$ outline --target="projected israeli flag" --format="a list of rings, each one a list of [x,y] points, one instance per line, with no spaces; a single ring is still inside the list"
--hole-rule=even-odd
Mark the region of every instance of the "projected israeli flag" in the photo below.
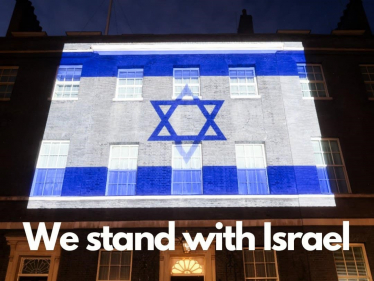
[[[270,195],[324,194],[349,191],[349,184],[338,140],[330,140],[328,144],[322,139],[314,103],[310,98],[316,95],[321,98],[327,95],[322,67],[308,67],[301,42],[263,42],[173,43],[66,44],[62,56],[30,196],[127,196],[192,195]]]

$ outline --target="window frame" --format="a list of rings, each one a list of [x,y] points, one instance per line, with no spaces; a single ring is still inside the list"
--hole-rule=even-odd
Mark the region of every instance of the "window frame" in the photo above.
[[[355,279],[359,280],[360,278],[364,279],[368,277],[369,281],[373,281],[373,278],[371,273],[370,266],[367,256],[365,245],[364,243],[349,243],[349,247],[360,247],[362,250],[364,257],[364,259],[368,275],[360,277],[361,276],[351,276],[341,277],[344,279]],[[336,275],[338,280],[340,280],[338,274],[335,259],[335,257],[333,256]],[[343,247],[343,245],[342,243],[336,243],[332,245],[340,245]],[[337,251],[344,251],[342,250],[344,249],[342,248]],[[344,258],[344,264],[345,262],[345,256]],[[355,261],[355,265],[356,267],[356,263]]]
[[[171,166],[172,170],[171,183],[171,195],[179,195],[183,196],[188,195],[199,195],[203,194],[203,158],[202,147],[201,143],[197,144],[187,144],[189,143],[175,144],[176,143],[172,144],[172,161]],[[200,172],[201,170],[200,177],[200,192],[202,193],[196,194],[175,194],[174,191],[174,183],[173,178],[174,178],[173,174],[174,166],[174,156],[175,154],[174,149],[175,151],[174,147],[178,146],[182,146],[184,145],[198,145],[198,146],[200,150]]]
[[[113,101],[143,101],[143,92],[144,74],[144,69],[140,68],[133,68],[135,69],[127,68],[128,69],[120,68],[122,69],[118,69],[116,83],[115,98],[114,96]],[[119,75],[121,71],[125,72],[132,71],[138,72],[136,71],[142,72],[142,83],[139,88],[141,88],[141,97],[137,98],[122,98],[118,97],[119,83]]]
[[[61,249],[58,237],[56,245],[53,250],[46,250],[45,245],[43,241],[40,242],[39,249],[35,251],[30,250],[28,242],[26,236],[17,236],[7,235],[5,236],[7,243],[10,247],[9,259],[7,263],[8,264],[6,272],[5,280],[18,280],[21,262],[21,258],[50,258],[50,263],[48,277],[47,281],[56,281],[57,279],[58,273],[61,254]]]
[[[244,252],[247,250],[248,251],[254,251],[249,249],[248,247],[243,247],[242,253],[243,257],[243,263],[244,279],[247,280],[261,280],[272,279],[275,281],[279,281],[280,279],[278,269],[278,265],[277,254],[275,250],[269,250],[272,251],[274,254],[275,265],[276,275],[278,276],[274,277],[251,277],[247,278],[246,273],[246,266],[245,268],[246,263],[245,256]],[[264,247],[255,247],[255,251],[256,249],[260,249],[264,251]],[[266,270],[265,271],[266,273]],[[250,279],[251,278],[253,279]]]
[[[79,80],[80,81],[73,81],[65,82],[67,81],[58,82],[57,80],[58,72],[60,68],[76,68],[80,67],[82,71],[83,69],[83,65],[80,64],[76,65],[59,65],[57,68],[57,70],[55,78],[55,83],[53,89],[51,100],[54,101],[74,101],[78,100],[80,89],[80,84],[82,76],[82,74]],[[79,85],[78,96],[73,98],[72,97],[66,98],[68,97],[56,97],[55,92],[56,94],[56,89],[58,85]]]
[[[373,88],[374,89],[374,80],[372,81],[368,81],[364,80],[362,76],[363,74],[360,69],[360,72],[362,80],[363,81],[365,86],[367,85],[365,84],[371,84]],[[359,64],[359,68],[364,67],[374,67],[374,64]],[[368,97],[368,100],[373,100],[374,102],[374,90],[373,91],[373,95],[372,97]],[[367,92],[365,88],[365,92],[367,96]]]
[[[256,73],[255,66],[250,66],[252,67],[229,67],[228,72],[229,70],[228,80],[229,78],[229,84],[230,98],[233,99],[256,99],[261,98],[261,94],[260,96],[258,89],[257,78]],[[233,70],[252,70],[254,74],[254,80],[255,94],[253,95],[248,95],[248,94],[241,96],[233,96],[231,90],[231,80],[230,71]],[[246,83],[245,85],[247,85]]]
[[[39,256],[22,256],[21,258],[20,256],[19,266],[17,274],[17,280],[21,277],[49,277],[49,275],[51,264],[51,256],[45,256],[47,257]],[[22,273],[23,266],[24,264],[24,260],[26,260],[27,259],[49,259],[50,265],[49,263],[48,273],[44,274],[28,274]]]
[[[241,146],[250,145],[260,145],[262,150],[264,165],[265,166],[264,168],[266,173],[267,187],[268,193],[266,194],[270,195],[270,186],[268,173],[267,168],[267,159],[266,155],[265,144],[260,142],[256,143],[252,142],[254,143],[246,142],[248,143],[235,143],[235,157],[237,173],[238,173],[239,168],[238,167],[238,159],[236,151],[236,146],[238,146],[243,145]],[[238,180],[237,185],[238,183],[238,192],[239,190],[239,178],[237,175]],[[247,193],[247,195],[252,195],[249,193]],[[248,169],[250,168],[245,168]],[[247,188],[248,190],[248,185]]]
[[[45,144],[57,142],[61,144],[64,143],[64,144],[68,144],[69,146],[68,152],[66,156],[67,157],[69,156],[70,142],[70,140],[42,140],[41,145],[40,143],[39,151],[35,167],[38,168],[38,163],[40,155],[40,154],[43,144]],[[55,167],[41,168],[42,169],[56,169],[60,167]],[[66,169],[66,164],[65,167]]]
[[[351,193],[352,193],[350,184],[348,174],[346,167],[346,164],[345,164],[343,152],[340,143],[339,138],[327,138],[315,137],[310,139],[312,140],[310,141],[321,141],[325,140],[330,141],[336,141],[338,145],[341,158],[342,162],[343,165],[319,165],[315,164],[316,167],[325,167],[329,166],[338,167],[343,166],[344,173],[345,175],[345,179],[347,184],[347,188],[348,194]],[[313,156],[314,158],[314,150],[312,146]],[[340,192],[337,194],[344,194],[346,193]],[[315,159],[314,162],[316,163]],[[319,177],[318,180],[319,182]]]
[[[322,64],[314,63],[297,63],[297,66],[304,66],[306,69],[306,66],[319,66],[321,70],[321,74],[323,79],[323,81],[314,80],[310,80],[309,81],[308,76],[306,80],[301,80],[299,76],[299,72],[298,74],[300,85],[301,87],[301,84],[309,84],[309,82],[316,83],[320,83],[324,85],[324,89],[326,94],[326,97],[304,97],[303,95],[303,91],[301,88],[302,99],[307,100],[330,100],[334,99],[329,95],[328,87],[327,86],[327,82],[325,77],[323,68]],[[308,74],[307,70],[306,72],[306,76]]]
[[[12,94],[14,90],[14,86],[18,75],[19,66],[0,66],[0,67],[1,70],[6,69],[16,69],[17,71],[17,75],[15,77],[15,81],[13,82],[0,82],[0,85],[13,85],[12,92],[9,94]],[[10,97],[2,97],[0,94],[0,101],[10,101]],[[0,78],[2,76],[1,74]]]
[[[136,172],[136,176],[138,172],[139,152],[139,145],[137,144],[111,144],[109,147],[109,156],[107,168],[108,168],[106,183],[105,192],[105,196],[132,196],[130,195],[109,195],[107,194],[108,190],[109,176],[110,167],[110,163],[112,159],[112,147],[114,147],[119,146],[119,147],[123,146],[132,147],[136,147],[138,148],[137,155],[136,160],[137,158]],[[135,182],[135,190],[136,188],[137,182]],[[136,195],[136,192],[135,193]]]
[[[132,281],[131,280],[132,275],[133,259],[133,251],[130,250],[120,251],[115,250],[111,251],[107,251],[104,249],[100,249],[99,252],[97,266],[97,272],[95,281],[122,281],[124,280],[117,279],[119,280],[111,280],[109,279],[105,280],[99,279],[99,275],[100,265],[101,256],[102,252],[106,252],[110,253],[109,269],[108,274],[110,274],[110,269],[111,265],[110,264],[112,252],[130,252],[131,254],[130,271],[129,275],[129,279],[124,281]]]
[[[201,88],[201,81],[200,68],[198,67],[191,67],[187,68],[179,67],[175,67],[177,68],[173,68],[173,88],[172,99],[175,100],[179,97],[177,95],[176,97],[175,89],[176,85],[175,80],[175,71],[178,70],[190,70],[188,71],[194,70],[198,72],[198,78],[199,84],[198,82],[199,91],[198,98],[201,99],[202,99]],[[182,97],[182,100],[192,100],[195,98],[188,96],[184,97]]]
[[[32,195],[34,191],[34,182],[36,179],[36,173],[37,169],[62,169],[66,170],[69,155],[70,145],[70,140],[42,140],[40,144],[38,155],[35,164],[34,175],[31,188],[30,195],[30,196],[35,197],[42,197],[40,196],[52,197],[61,196],[61,194],[57,195]],[[53,166],[55,167],[39,168],[38,165],[39,159],[43,144],[50,143],[54,143],[52,142],[66,143],[69,145],[68,150],[66,157],[66,161],[65,166],[64,168],[60,168]],[[65,170],[64,172],[64,176],[65,176]],[[64,182],[64,177],[63,179]],[[43,190],[44,192],[44,187]]]

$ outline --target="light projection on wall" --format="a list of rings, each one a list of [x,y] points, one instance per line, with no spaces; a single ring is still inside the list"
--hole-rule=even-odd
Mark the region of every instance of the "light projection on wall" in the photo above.
[[[218,113],[224,102],[223,100],[201,100],[195,86],[197,83],[194,84],[186,84],[178,91],[179,95],[175,100],[151,101],[152,105],[160,118],[160,122],[148,140],[149,141],[173,141],[179,145],[174,146],[178,151],[184,162],[185,166],[190,166],[192,157],[202,141],[222,141],[227,139],[217,125],[214,120]],[[206,120],[198,134],[194,135],[178,135],[171,124],[170,120],[178,107],[184,107],[185,110],[191,110],[186,107],[191,107],[198,108],[202,115],[201,117]],[[201,194],[201,174],[197,177],[189,176],[185,185],[183,182],[183,175],[179,178],[180,188],[176,188],[174,183],[176,178],[174,168],[173,171],[173,181],[172,194]],[[183,149],[186,145],[182,147],[182,141],[189,141],[193,143],[187,146],[189,147],[187,151]],[[194,122],[191,120],[179,120],[183,127],[187,122]],[[164,112],[162,107],[168,107],[166,112]],[[208,132],[215,135],[207,135]],[[197,171],[201,173],[201,168]],[[191,182],[196,183],[191,186]],[[183,73],[182,69],[178,71]],[[175,80],[183,80],[178,78]]]
[[[74,90],[74,94],[58,95],[51,93],[52,100],[30,195],[29,208],[111,208],[124,206],[121,200],[126,200],[127,208],[169,207],[194,207],[219,206],[228,207],[267,206],[334,205],[331,186],[321,188],[311,138],[321,136],[314,100],[304,101],[297,65],[307,63],[301,42],[213,42],[165,43],[66,44],[59,65],[79,70],[79,91]],[[48,150],[44,145],[50,143],[69,143],[68,150]],[[117,147],[137,147],[137,153],[128,153],[122,148],[112,155],[110,150]],[[118,72],[139,72],[139,77],[123,79]],[[300,195],[311,195],[328,200],[320,203],[319,199],[303,200]],[[118,87],[131,90],[131,95],[118,95]],[[135,86],[143,93],[135,99],[132,95]],[[275,196],[285,196],[285,201],[273,203]],[[184,197],[179,201],[162,202],[176,197]],[[340,186],[346,182],[336,177]],[[189,196],[199,201],[188,201]],[[57,75],[56,86],[61,83]],[[113,205],[111,200],[120,200]],[[343,167],[334,171],[345,171]],[[47,205],[48,200],[56,202]],[[80,201],[77,197],[86,198]]]
[[[193,141],[194,143],[198,143],[202,141],[209,141],[226,140],[224,135],[217,125],[214,120],[218,113],[224,101],[220,100],[201,100],[197,97],[194,97],[193,100],[183,100],[182,96],[173,101],[151,101],[152,105],[157,113],[161,120],[159,124],[149,138],[148,141],[173,141],[177,142],[186,141]],[[176,133],[169,120],[178,106],[194,106],[198,108],[206,119],[205,123],[201,129],[198,135],[185,135],[181,136]],[[217,134],[214,136],[210,135],[206,135],[210,127]],[[164,127],[168,130],[169,136],[160,134]],[[167,112],[165,114],[160,106],[170,106]],[[209,112],[206,106],[214,106],[213,110]]]

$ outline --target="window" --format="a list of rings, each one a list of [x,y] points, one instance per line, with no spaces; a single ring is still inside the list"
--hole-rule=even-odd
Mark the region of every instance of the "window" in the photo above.
[[[173,98],[195,98],[200,96],[200,88],[199,73],[199,69],[195,68],[176,68],[172,71],[174,71],[174,91]]]
[[[298,74],[300,78],[301,87],[302,89],[302,93],[304,98],[327,98],[328,94],[324,76],[321,65],[311,64],[298,64],[297,66]]]
[[[97,277],[97,281],[108,280],[114,281],[127,280],[131,279],[132,255],[132,251],[110,251],[112,252],[101,250],[99,256],[99,261]]]
[[[63,182],[67,159],[68,152],[69,148],[69,141],[43,141],[39,154],[37,165],[35,173],[32,187],[31,196],[57,196],[61,195],[61,191]]]
[[[204,274],[204,259],[200,257],[196,257],[192,258],[193,257],[185,258],[180,258],[176,257],[171,259],[171,263],[172,265],[171,270],[171,274],[176,276],[181,275],[200,275]]]
[[[269,194],[268,181],[267,176],[265,156],[264,145],[262,144],[236,144],[236,154],[237,170],[238,178],[239,194]]]
[[[38,250],[34,251],[30,250],[29,245],[25,236],[6,235],[5,237],[8,245],[10,246],[10,250],[7,269],[5,279],[1,280],[22,281],[57,281],[59,262],[61,255],[61,249],[58,238],[56,246],[53,250],[46,250],[43,240],[41,240]]]
[[[173,145],[172,156],[172,194],[202,194],[202,167],[201,146],[197,144],[179,144],[177,145]]]
[[[31,278],[36,278],[34,279],[40,281],[44,280],[47,281],[49,273],[50,266],[51,260],[49,257],[22,257],[21,259],[18,276],[18,280],[20,281],[25,280],[25,281],[32,280]]]
[[[336,139],[316,139],[312,141],[314,153],[317,169],[320,186],[322,192],[327,193],[333,192],[334,193],[347,193],[349,190],[348,183],[348,179],[346,174],[346,170],[343,158],[340,147],[339,141]]]
[[[360,65],[361,73],[362,73],[366,88],[367,93],[369,98],[373,99],[374,97],[374,65]]]
[[[279,280],[277,267],[276,256],[275,251],[266,251],[262,249],[256,249],[253,251],[246,249],[243,250],[245,276],[246,280],[254,280],[258,281],[261,280],[268,281],[275,280]]]
[[[18,67],[0,67],[0,100],[9,100],[11,95],[18,70]]]
[[[230,93],[232,98],[253,97],[258,97],[256,82],[255,71],[254,66],[250,68],[229,68],[230,88]]]
[[[119,70],[118,73],[117,86],[116,95],[116,99],[121,100],[130,99],[142,99],[142,89],[143,73],[143,69],[130,69],[128,70]]]
[[[54,92],[53,99],[73,99],[73,100],[78,98],[79,87],[81,78],[82,66],[60,66],[58,70],[55,86]]]
[[[137,145],[114,145],[110,147],[110,154],[109,167],[107,181],[106,195],[135,195],[136,179],[137,169],[138,147]]]
[[[339,281],[370,281],[372,280],[370,271],[366,255],[364,246],[359,244],[351,244],[348,251],[343,251],[342,248],[338,250],[333,252],[336,269]]]

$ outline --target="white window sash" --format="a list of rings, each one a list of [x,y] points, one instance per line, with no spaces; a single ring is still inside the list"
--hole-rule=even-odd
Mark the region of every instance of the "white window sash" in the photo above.
[[[109,189],[110,185],[110,172],[116,172],[135,171],[137,174],[138,167],[138,163],[139,145],[128,145],[122,144],[124,145],[111,145],[110,148],[109,157],[109,161],[107,166],[108,168],[106,184],[105,195],[108,196],[124,196],[122,195],[118,195],[118,189],[117,190],[117,195],[113,194],[110,194]],[[137,152],[136,156],[130,156],[130,152],[129,150],[129,155],[126,157],[113,157],[113,149],[116,147],[126,147],[130,149],[135,147],[137,148]],[[136,164],[135,168],[121,169],[123,168],[111,168],[111,163],[113,159],[118,159],[118,161],[128,161],[127,165],[127,168],[131,162],[129,164],[129,161],[134,160],[135,160]],[[133,183],[129,183],[127,177],[127,181],[126,186],[128,187],[132,185],[133,185]],[[119,184],[122,185],[123,183],[122,184],[117,182],[117,189]],[[135,179],[135,185],[136,183],[136,177]]]
[[[339,277],[337,274],[337,276],[338,280],[343,279],[365,279],[365,278],[371,281],[373,280],[372,277],[366,251],[364,244],[356,243],[351,243],[350,242],[349,247],[355,248],[360,247],[362,251],[364,259],[364,263],[366,267],[367,275],[364,276],[360,275],[348,275]],[[346,264],[346,262],[345,255],[343,255],[343,259],[345,266]],[[356,262],[356,258],[354,257],[355,266],[357,266]],[[336,244],[333,245],[339,245],[344,246],[340,243],[338,243]],[[336,265],[335,261],[334,259],[334,264],[336,268]],[[337,251],[341,251],[341,249],[340,249]],[[336,271],[337,273],[337,268]]]
[[[0,70],[6,70],[8,69],[13,70],[17,70],[17,72],[19,69],[19,67],[17,66],[0,66]],[[16,83],[14,82],[0,82],[0,85],[7,85],[11,84],[9,85]],[[2,75],[1,73],[0,77],[3,76],[12,76],[16,77],[18,74],[18,71],[17,73],[16,75]]]
[[[261,146],[262,153],[262,157],[264,165],[264,167],[257,169],[266,169],[267,167],[266,157],[265,148],[264,144],[260,143],[245,143],[241,144],[236,144],[235,147],[235,153],[238,146],[243,146],[244,148],[247,146]],[[243,158],[246,160],[247,158],[244,154],[244,157],[239,157],[236,152],[236,160],[237,168],[239,169],[256,169],[254,168],[249,168],[247,167],[243,168],[241,167],[239,168],[238,162],[239,158]],[[257,157],[252,157],[255,158]]]
[[[71,91],[69,97],[58,97],[57,94],[57,87],[60,86],[66,86],[64,85],[71,86],[80,86],[80,81],[57,81],[56,79],[56,81],[53,94],[53,100],[76,100],[79,98],[77,97],[71,97]],[[79,92],[78,93],[79,95]]]
[[[181,144],[176,145],[174,144],[172,148],[172,169],[175,170],[202,170],[202,151],[201,144]],[[183,147],[199,146],[198,147],[200,153],[199,157],[193,157],[193,155],[192,154],[191,158],[199,158],[199,167],[201,168],[176,168],[174,162],[176,159],[181,158],[183,162],[184,161],[183,156],[179,155],[181,154],[176,155],[175,153],[177,149],[178,146],[182,146],[182,149],[185,151]],[[196,149],[195,152],[193,153],[196,153]],[[188,150],[187,151],[188,153]]]
[[[332,155],[334,154],[333,152],[329,152],[325,153],[322,149],[321,141],[331,141],[336,141],[338,145],[339,153],[342,163],[341,165],[332,164],[326,165],[328,164],[317,164],[316,162],[316,167],[342,167],[344,172],[346,184],[347,184],[347,189],[349,193],[351,193],[351,189],[347,171],[342,150],[341,147],[340,142],[338,138],[313,138],[310,140],[315,141],[319,141],[319,145],[321,146],[321,154],[328,154]],[[313,150],[313,155],[314,157],[315,153]],[[331,147],[330,142],[329,142],[330,148],[331,150]]]
[[[119,159],[125,159],[127,160],[136,159],[136,162],[138,162],[139,146],[140,145],[128,145],[125,144],[121,145],[112,145],[110,146],[110,150],[108,166],[108,170],[115,171],[113,170],[119,171],[123,170],[124,171],[127,169],[116,169],[110,168],[111,164],[111,160],[114,158]],[[115,148],[116,147],[129,147],[127,148],[136,147],[137,149],[137,155],[133,157],[113,157],[113,148]],[[133,170],[137,170],[138,166],[139,165],[136,165],[136,169]]]
[[[144,74],[144,70],[142,69],[119,69],[117,74],[116,89],[114,101],[127,100],[143,100],[143,90]],[[122,72],[141,72],[142,74],[141,81],[142,79],[142,84],[140,85],[119,85],[119,83],[121,79],[125,80],[128,78],[121,78],[119,77],[120,73],[124,73]],[[121,88],[139,88],[141,89],[140,93],[135,93],[132,95],[139,95],[139,97],[131,97],[133,98],[126,97],[127,93],[123,94],[126,96],[124,97],[120,97],[119,94],[119,89]]]
[[[266,158],[265,145],[261,143],[244,143],[242,144],[235,144],[235,152],[236,162],[238,181],[238,188],[240,188],[240,183],[245,183],[240,181],[239,174],[240,171],[257,170],[264,170],[265,172],[266,181],[264,184],[266,183],[266,190],[267,194],[270,194],[269,183],[269,179],[268,175]],[[257,156],[253,156],[247,157],[245,154],[245,148],[248,147],[252,147],[253,150],[253,146],[260,146],[262,155],[263,167],[256,167],[256,158],[261,158]],[[247,191],[249,194],[251,185],[247,175],[246,176],[246,183],[245,181]],[[255,167],[247,167],[247,160],[251,160],[249,159],[253,159]],[[238,147],[239,147],[242,146],[244,150],[244,157],[242,157],[238,153]],[[245,167],[240,166],[240,159],[244,159],[244,165]],[[256,175],[256,179],[258,179],[257,174]],[[258,188],[258,184],[256,187]]]
[[[47,144],[58,143],[59,147],[59,153],[61,148],[60,144],[68,144],[69,146],[68,151],[66,155],[67,158],[69,154],[70,145],[70,141],[64,141],[66,140],[61,141],[57,140],[52,140],[54,141],[43,141],[40,147],[38,158],[36,166],[37,169],[62,169],[66,168],[66,163],[63,168],[61,167],[54,166],[48,167],[39,167],[39,160],[41,156],[48,156],[49,159],[50,155],[51,154],[45,155],[41,155],[41,152],[43,145]],[[62,154],[58,154],[59,157]]]
[[[265,264],[268,262],[258,262],[254,261],[253,263],[249,262],[246,262],[245,257],[245,251],[249,251],[247,246],[247,248],[243,248],[242,252],[243,256],[244,272],[244,276],[246,280],[269,280],[279,281],[278,264],[276,251],[272,250],[270,251],[272,251],[274,255],[274,259],[275,267],[276,277],[247,277],[246,272],[246,264],[253,264],[255,265],[260,263]],[[264,250],[264,248],[262,247],[255,247],[255,250]],[[254,265],[254,267],[256,271],[256,267]],[[265,271],[266,273],[266,268]]]
[[[69,85],[67,86],[72,85],[79,85],[80,83],[80,81],[56,81],[56,85]]]
[[[299,79],[301,84],[310,84],[312,83],[317,84],[315,83],[323,84],[324,86],[324,90],[326,94],[326,96],[324,97],[302,97],[305,99],[332,99],[330,98],[328,90],[324,73],[323,68],[321,64],[302,64],[298,63],[297,66],[304,66],[305,68],[306,79]],[[306,69],[307,66],[319,66],[321,71],[322,79],[324,80],[309,80],[308,76],[308,72]],[[313,73],[315,73],[314,70]]]
[[[229,68],[229,77],[230,93],[230,97],[233,98],[250,98],[259,97],[256,74],[255,67],[246,67],[240,68]],[[238,71],[239,70],[245,70],[243,71],[249,70],[253,71],[254,75],[253,77],[254,81],[253,83],[242,83],[240,82],[236,84],[231,84],[231,81],[230,70]],[[237,87],[244,86],[254,86],[255,90],[255,92],[254,94],[250,94],[240,95],[236,94],[236,95],[231,92],[231,86],[239,86]]]
[[[11,69],[12,70],[14,69],[18,71],[19,67],[17,66],[1,66],[0,69],[1,70]],[[1,92],[0,95],[0,100],[8,100],[11,98],[9,97],[5,97],[6,92]],[[0,80],[0,85],[2,85],[6,86],[10,85],[14,86],[15,82],[1,82]],[[17,77],[18,73],[15,75],[0,75],[0,77],[5,76]]]
[[[111,262],[112,254],[113,252],[117,252],[116,250],[112,251],[105,251],[104,249],[100,249],[99,253],[97,269],[96,281],[123,281],[125,280],[116,280],[106,279],[108,280],[99,279],[99,274],[101,263],[100,265],[102,251],[103,252],[108,252],[110,253],[109,264],[108,266],[109,270],[108,272],[110,272]],[[130,261],[130,265],[129,279],[125,281],[130,281],[132,276],[133,255],[133,251],[125,251],[131,253]],[[119,266],[121,270],[122,265],[119,265]]]
[[[187,146],[191,147],[193,145],[197,145],[195,144],[181,144],[175,145],[175,143],[172,147],[172,171],[196,171],[200,171],[200,190],[202,194],[203,190],[202,167],[202,151],[201,144],[197,144],[200,153],[199,158],[199,167],[201,168],[175,168],[175,164],[176,156],[179,158],[180,154],[176,155],[176,154],[177,146],[181,146],[184,151],[183,146],[187,147]],[[172,188],[171,193],[174,194],[174,182],[175,184],[174,177],[174,173],[172,172],[172,180],[171,178]],[[181,161],[184,161],[183,156],[181,156]],[[177,182],[175,183],[179,183],[181,182]],[[196,152],[197,151],[193,152],[196,153]]]
[[[200,81],[201,77],[200,76],[200,72],[199,68],[174,68],[173,71],[173,94],[172,99],[176,99],[179,97],[179,93],[177,96],[175,89],[175,88],[179,86],[181,87],[185,87],[186,85],[182,83],[180,84],[175,82],[175,72],[178,71],[188,70],[189,71],[197,71],[198,75],[197,73],[198,82],[196,83],[189,83],[188,86],[191,87],[198,87],[198,97],[201,98],[201,94]],[[184,99],[192,99],[194,98],[189,96],[185,96],[181,98]]]
[[[56,95],[57,91],[56,91],[58,86],[66,86],[64,85],[71,86],[80,86],[80,80],[78,81],[58,81],[57,79],[58,71],[62,68],[66,69],[69,68],[78,68],[82,69],[82,66],[80,65],[64,65],[58,67],[56,75],[54,88],[52,96],[52,100],[78,100],[78,97],[71,97],[71,92],[69,96],[70,97],[57,97]],[[78,94],[79,96],[79,91]]]

